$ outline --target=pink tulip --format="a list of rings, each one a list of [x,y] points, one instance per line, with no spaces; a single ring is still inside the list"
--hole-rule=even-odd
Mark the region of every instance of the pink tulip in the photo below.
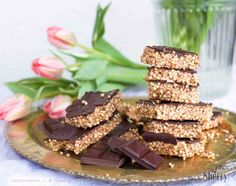
[[[60,79],[60,78],[62,75],[64,68],[65,70],[65,66],[64,64],[59,58],[55,57],[42,57],[35,59],[32,63],[32,70],[37,74],[43,77],[53,80]]]
[[[54,98],[54,99],[47,102],[43,105],[43,110],[46,111],[51,118],[57,118],[64,117],[66,113],[65,110],[72,102],[72,99],[68,96],[64,95],[60,95]]]
[[[71,32],[60,27],[52,26],[47,29],[48,39],[49,42],[56,47],[62,49],[67,49],[75,46],[76,44],[76,39],[75,35]]]
[[[13,121],[21,118],[27,115],[31,110],[32,103],[29,97],[28,97],[24,95],[17,94],[9,98],[4,102],[0,105],[0,120],[11,121]]]

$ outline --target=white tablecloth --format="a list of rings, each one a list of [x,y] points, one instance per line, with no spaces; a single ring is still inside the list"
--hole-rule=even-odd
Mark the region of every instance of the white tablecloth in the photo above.
[[[115,183],[100,181],[92,179],[85,178],[77,176],[78,177],[71,176],[63,173],[50,170],[34,163],[22,157],[17,154],[10,148],[5,139],[3,131],[6,123],[0,121],[0,150],[1,148],[0,157],[0,185],[7,186],[40,186],[62,186],[79,185],[83,186],[88,185],[97,185],[95,186],[104,185],[116,185]],[[211,101],[218,107],[223,108],[236,112],[236,79],[234,76],[231,89],[226,97],[216,100]],[[226,181],[203,181],[199,182],[197,181],[193,182],[189,182],[174,184],[176,183],[168,184],[160,184],[163,185],[189,185],[189,184],[197,186],[198,185],[219,185],[236,186],[236,175],[231,175],[233,176],[227,177]],[[0,98],[0,102],[2,101],[11,94],[4,86],[0,86],[0,90],[1,94]],[[128,184],[131,185],[139,185],[137,184]],[[122,185],[128,185],[127,183]],[[152,183],[147,185],[153,185]]]

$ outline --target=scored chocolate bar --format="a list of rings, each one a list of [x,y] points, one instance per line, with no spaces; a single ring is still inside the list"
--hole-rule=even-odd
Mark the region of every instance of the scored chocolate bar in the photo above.
[[[144,63],[160,68],[165,67],[163,68],[176,69],[187,69],[196,70],[199,66],[199,57],[200,56],[195,53],[190,52],[183,50],[180,49],[163,46],[147,46],[144,50],[143,54],[141,57],[141,61]]]
[[[117,105],[121,102],[120,94],[118,90],[113,90],[115,91],[105,92],[86,92],[84,96],[77,100],[73,102],[70,106],[66,108],[66,117],[65,119],[67,124],[73,125],[79,127],[85,128],[92,127],[99,124],[99,123],[103,121],[107,121],[116,110]]]
[[[199,103],[199,97],[198,86],[191,86],[184,84],[172,82],[155,80],[153,81],[148,81],[148,94],[151,100],[152,99],[156,99],[166,101],[180,102],[187,103]]]
[[[210,120],[212,116],[212,111],[213,107],[211,103],[202,103],[202,102],[194,104],[190,103],[186,103],[166,102],[161,102],[157,100],[139,100],[136,104],[132,104],[124,103],[120,111],[131,119],[138,121],[148,119],[169,120],[181,120],[179,121],[187,120],[200,121],[201,125],[204,121],[210,121]]]
[[[206,143],[206,140],[202,139],[197,139],[181,138],[177,138],[170,134],[164,133],[163,133],[144,132],[142,136],[148,147],[155,152],[159,154],[164,155],[175,156],[183,158],[184,160],[195,155],[199,155],[204,152]]]
[[[120,167],[128,158],[129,157],[123,155],[120,153],[116,153],[112,151],[111,150],[107,143],[111,137],[117,136],[125,139],[127,136],[131,139],[134,139],[133,132],[131,135],[130,133],[137,128],[127,120],[123,119],[121,123],[115,128],[106,136],[100,141],[95,144],[84,153],[82,155],[80,161],[81,164],[97,165],[101,166],[110,167]]]
[[[97,165],[107,167],[117,168],[124,164],[124,163],[128,158],[125,156],[119,153],[116,153],[111,150],[106,141],[100,141],[94,145],[84,153],[82,155],[80,161],[81,164]]]
[[[47,131],[47,137],[44,141],[46,146],[54,151],[60,151],[58,150],[68,151],[72,151],[76,154],[79,154],[86,149],[91,145],[95,143],[108,134],[114,128],[121,122],[121,117],[119,113],[115,112],[110,118],[108,121],[104,121],[102,122],[98,125],[91,128],[83,129],[85,128],[80,128],[66,124],[63,124],[62,121],[58,120],[54,120],[54,122],[53,127],[50,126],[52,122],[45,121],[44,124],[45,128]],[[47,129],[51,128],[51,131]]]
[[[119,137],[113,137],[108,141],[108,145],[116,152],[118,151],[134,160],[139,164],[148,169],[155,169],[159,167],[164,160],[163,158],[152,151],[138,140],[135,140],[127,141]]]
[[[198,86],[199,80],[198,76],[196,71],[190,70],[185,70],[171,69],[165,68],[149,67],[148,70],[148,74],[145,80],[149,81],[156,80],[163,81],[180,83],[185,84],[192,86]]]

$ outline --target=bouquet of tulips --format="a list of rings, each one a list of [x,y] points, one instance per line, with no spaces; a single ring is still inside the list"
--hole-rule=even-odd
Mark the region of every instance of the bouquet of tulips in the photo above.
[[[6,83],[7,86],[15,95],[0,105],[0,119],[11,121],[18,119],[28,114],[30,111],[32,103],[44,99],[52,98],[43,105],[43,109],[48,112],[50,117],[55,118],[61,117],[65,115],[65,108],[71,103],[73,98],[81,97],[86,91],[107,91],[115,89],[123,90],[130,86],[143,84],[144,83],[143,79],[146,73],[146,67],[142,65],[135,63],[127,58],[108,42],[104,38],[105,31],[104,18],[109,7],[109,5],[103,8],[98,4],[92,39],[92,47],[88,47],[78,42],[75,35],[71,32],[63,28],[54,26],[47,29],[48,41],[56,48],[50,52],[52,52],[52,56],[36,58],[32,63],[32,69],[38,77],[33,77],[13,82]],[[74,62],[72,63],[68,63],[63,59],[64,55],[72,57]],[[63,78],[64,71],[70,72],[71,78],[67,79]]]

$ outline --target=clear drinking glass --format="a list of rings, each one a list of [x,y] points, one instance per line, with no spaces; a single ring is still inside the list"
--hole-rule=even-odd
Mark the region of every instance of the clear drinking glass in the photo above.
[[[158,45],[165,45],[184,49],[198,53],[200,53],[201,66],[198,72],[200,76],[200,91],[201,99],[212,99],[220,97],[226,94],[229,89],[231,81],[231,74],[233,59],[234,45],[236,37],[236,0],[152,0],[154,7],[156,32]]]

